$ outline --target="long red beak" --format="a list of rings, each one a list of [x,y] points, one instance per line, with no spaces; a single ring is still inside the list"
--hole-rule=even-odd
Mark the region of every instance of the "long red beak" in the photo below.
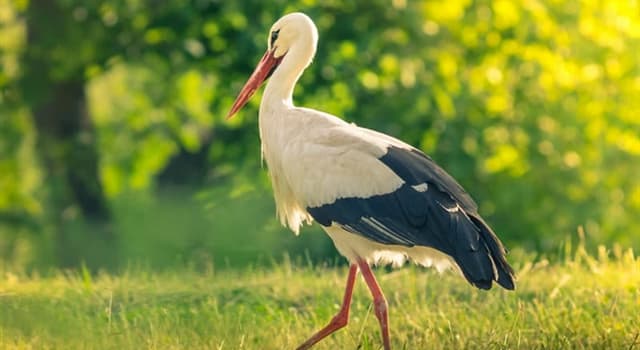
[[[267,50],[261,59],[253,72],[238,95],[231,109],[225,119],[229,119],[232,117],[242,108],[261,85],[273,72],[282,60],[283,56],[275,58],[272,51]]]

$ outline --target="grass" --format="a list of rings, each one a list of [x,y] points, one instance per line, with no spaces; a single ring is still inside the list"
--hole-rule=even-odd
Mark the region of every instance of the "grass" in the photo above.
[[[246,268],[240,271],[208,269],[197,271],[188,268],[171,272],[153,272],[143,269],[131,268],[120,274],[90,274],[86,271],[54,273],[47,277],[30,276],[5,271],[0,278],[0,349],[292,349],[329,320],[339,306],[347,268],[314,267],[284,262],[270,267]],[[430,270],[413,267],[390,271],[379,269],[377,275],[389,302],[393,347],[399,349],[640,349],[640,261],[630,250],[614,249],[610,252],[603,248],[593,256],[578,248],[571,258],[555,263],[514,254],[519,280],[517,292],[496,289],[486,292],[474,289],[453,273],[438,274]],[[371,309],[371,299],[362,281],[358,281],[355,292],[350,325],[317,345],[316,349],[381,349],[378,326]]]

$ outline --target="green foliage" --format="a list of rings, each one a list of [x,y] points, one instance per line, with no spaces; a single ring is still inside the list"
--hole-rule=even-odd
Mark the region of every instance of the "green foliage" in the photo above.
[[[292,349],[325,324],[338,310],[346,274],[346,269],[311,267],[294,267],[288,262],[267,267],[250,268],[241,271],[219,270],[209,265],[200,270],[180,269],[159,273],[133,267],[118,275],[101,273],[94,277],[84,273],[54,272],[45,277],[2,272],[0,280],[0,347],[10,349],[34,348],[101,349],[180,348],[199,349]],[[393,347],[401,349],[633,349],[639,340],[640,307],[637,287],[640,282],[640,262],[630,250],[607,254],[603,247],[599,256],[587,255],[581,247],[562,263],[552,264],[543,259],[534,260],[520,257],[517,267],[519,286],[515,292],[494,289],[487,291],[473,289],[453,273],[438,275],[432,270],[408,268],[388,273],[376,272],[389,303],[390,325]],[[371,296],[359,277],[355,289],[349,325],[316,346],[320,349],[380,349],[379,328],[372,310]]]
[[[544,4],[514,5],[509,2],[481,3],[473,6],[464,2],[413,2],[405,9],[400,1],[396,9],[387,12],[386,3],[310,9],[320,27],[321,41],[318,58],[303,80],[296,97],[302,104],[314,106],[405,138],[431,152],[480,198],[482,210],[494,216],[500,231],[524,241],[535,235],[551,246],[557,232],[571,232],[579,225],[586,225],[589,233],[601,238],[626,232],[639,212],[637,180],[625,175],[637,171],[637,155],[640,151],[636,113],[640,110],[633,92],[636,86],[637,53],[631,49],[638,40],[637,18],[629,17],[635,12],[621,4],[608,7],[608,16],[588,6],[577,12],[571,5],[548,6]],[[255,51],[262,49],[263,27],[254,32]],[[208,72],[201,76],[213,76],[213,89],[217,87],[215,74]],[[209,95],[195,93],[205,104]],[[182,121],[180,128],[190,128],[192,124]],[[605,36],[615,36],[616,47]],[[224,148],[236,147],[225,140]],[[621,27],[615,19],[629,24]]]
[[[304,11],[316,21],[321,35],[317,58],[301,80],[294,97],[297,104],[317,108],[401,138],[425,150],[468,188],[497,232],[511,244],[549,250],[557,246],[558,236],[565,237],[582,225],[592,242],[620,242],[627,245],[640,245],[640,237],[634,226],[640,213],[640,125],[640,79],[640,9],[635,1],[575,2],[431,0],[419,1],[243,1],[175,1],[149,2],[129,0],[95,1],[0,1],[0,238],[0,254],[7,258],[34,232],[47,241],[48,213],[74,212],[52,206],[42,199],[52,180],[42,174],[31,111],[51,84],[72,80],[85,81],[90,119],[96,129],[100,180],[113,207],[129,201],[146,216],[169,215],[175,201],[155,203],[146,201],[170,182],[188,186],[216,207],[262,195],[269,184],[260,168],[257,117],[258,96],[231,122],[223,119],[236,94],[266,46],[267,29],[283,12]],[[145,229],[147,221],[117,214],[113,224],[124,248],[127,241],[139,253],[146,237],[172,237],[169,223]],[[194,209],[182,214],[187,222],[202,222],[192,240],[206,242],[205,235],[232,236],[237,229],[230,224],[209,233],[204,222],[220,219]],[[258,225],[250,228],[256,238],[277,230],[265,197],[247,210]],[[164,253],[174,256],[176,252],[160,249],[145,256],[156,264]],[[27,42],[27,23],[38,31],[38,41]],[[178,248],[191,258],[197,249]],[[180,235],[165,244],[180,246]],[[33,64],[46,56],[47,66]],[[275,241],[255,241],[267,245],[278,245]],[[127,249],[119,256],[129,259]]]

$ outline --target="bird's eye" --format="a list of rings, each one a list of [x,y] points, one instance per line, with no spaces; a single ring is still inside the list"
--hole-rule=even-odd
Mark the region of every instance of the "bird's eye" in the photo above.
[[[273,46],[278,37],[280,31],[279,29],[274,31],[271,34],[271,46]]]

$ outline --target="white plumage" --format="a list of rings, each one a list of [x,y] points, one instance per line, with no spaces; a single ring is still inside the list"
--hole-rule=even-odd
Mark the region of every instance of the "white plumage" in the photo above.
[[[287,109],[285,114],[281,109],[272,109],[270,113],[260,113],[260,126],[262,137],[262,148],[272,179],[282,178],[282,183],[274,186],[274,194],[279,211],[291,213],[294,207],[304,208],[333,203],[337,198],[354,197],[365,198],[375,194],[382,194],[394,191],[405,182],[377,159],[386,153],[386,143],[370,137],[359,128],[327,114],[308,109],[282,105],[283,109]],[[301,223],[293,221],[288,216],[287,221],[292,230],[296,231]]]
[[[433,248],[418,246],[409,247],[394,245],[386,245],[377,243],[357,235],[350,233],[335,225],[324,229],[333,240],[337,250],[344,256],[352,262],[356,262],[358,257],[363,258],[369,264],[390,264],[395,267],[401,266],[409,257],[417,264],[427,267],[434,267],[437,271],[442,272],[447,269],[456,266],[451,257]]]
[[[299,349],[306,349],[334,331],[346,325],[355,275],[360,269],[374,297],[376,315],[380,322],[385,350],[390,348],[386,302],[368,264],[387,263],[399,265],[410,259],[421,265],[436,267],[439,271],[453,265],[471,284],[487,290],[494,281],[508,289],[514,289],[513,272],[504,258],[505,252],[500,242],[478,213],[476,204],[455,180],[420,151],[393,137],[348,123],[330,114],[293,105],[292,95],[295,84],[315,54],[318,36],[316,27],[305,14],[293,13],[283,17],[271,27],[268,49],[239,95],[230,112],[230,117],[241,108],[265,79],[271,75],[261,101],[259,119],[262,155],[268,166],[279,220],[297,234],[303,224],[318,221],[333,241],[339,252],[352,263],[341,310],[328,325],[305,342]]]

